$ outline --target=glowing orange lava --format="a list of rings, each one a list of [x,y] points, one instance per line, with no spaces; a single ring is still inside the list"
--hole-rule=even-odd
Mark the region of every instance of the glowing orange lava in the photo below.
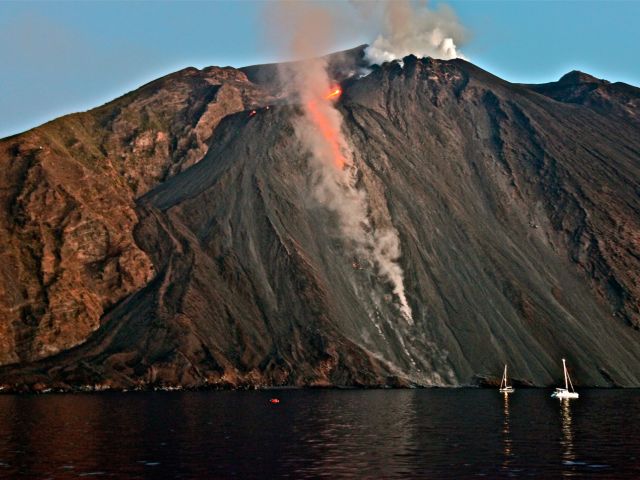
[[[334,164],[338,169],[342,170],[346,163],[346,159],[342,152],[340,145],[340,131],[336,127],[327,114],[327,110],[315,100],[312,100],[307,103],[307,110],[311,120],[318,129],[331,151]],[[333,100],[338,98],[342,93],[342,89],[337,85],[331,92],[324,96],[323,100]]]
[[[337,87],[330,92],[330,93],[325,96],[325,99],[337,99],[342,94],[342,90],[338,85]]]

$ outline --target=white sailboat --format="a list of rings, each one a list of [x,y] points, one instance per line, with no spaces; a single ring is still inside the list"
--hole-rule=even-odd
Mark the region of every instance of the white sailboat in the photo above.
[[[515,390],[512,386],[508,385],[507,376],[507,365],[505,364],[504,372],[500,386],[500,392],[506,394],[513,393]]]
[[[551,397],[562,399],[579,398],[579,394],[575,391],[568,373],[564,357],[562,360],[563,364],[565,383],[565,388],[557,388],[551,395]]]

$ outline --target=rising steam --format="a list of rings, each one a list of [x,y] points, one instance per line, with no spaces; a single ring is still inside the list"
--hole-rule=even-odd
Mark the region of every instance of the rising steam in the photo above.
[[[342,131],[342,115],[334,104],[340,92],[332,82],[327,70],[326,59],[319,56],[331,35],[334,24],[329,12],[311,4],[287,3],[286,20],[295,26],[292,42],[292,52],[295,56],[306,60],[283,66],[282,76],[298,97],[304,113],[294,125],[296,135],[310,152],[314,183],[313,194],[318,201],[337,216],[340,234],[345,242],[358,257],[375,266],[380,276],[390,283],[398,301],[400,311],[407,321],[412,323],[412,313],[406,298],[403,270],[397,262],[401,252],[397,231],[392,228],[374,229],[368,217],[368,204],[366,192],[356,187],[357,168],[354,164],[350,147]]]
[[[384,10],[382,32],[366,50],[366,56],[370,63],[375,63],[379,64],[396,59],[401,59],[407,55],[412,54],[419,58],[427,56],[447,60],[460,57],[464,58],[459,51],[458,47],[465,37],[465,29],[459,22],[453,10],[445,5],[440,4],[437,9],[429,9],[426,4],[419,5],[408,0],[393,0],[384,3]],[[366,7],[367,3],[363,2],[357,4]]]

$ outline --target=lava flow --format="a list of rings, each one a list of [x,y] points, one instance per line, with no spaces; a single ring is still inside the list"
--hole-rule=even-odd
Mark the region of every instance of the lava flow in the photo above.
[[[343,153],[340,144],[340,122],[336,121],[333,108],[327,100],[336,101],[342,93],[342,89],[338,86],[324,96],[320,101],[313,99],[307,102],[307,111],[310,119],[316,127],[326,142],[330,150],[334,164],[339,170],[343,169],[346,163],[346,159]]]
[[[337,87],[330,92],[330,93],[325,96],[325,99],[335,99],[339,98],[342,93],[342,89],[338,86]]]

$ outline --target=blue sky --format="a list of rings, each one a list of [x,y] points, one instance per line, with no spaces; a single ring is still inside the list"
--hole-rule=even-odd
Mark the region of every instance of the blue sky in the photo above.
[[[229,65],[240,66],[284,59],[280,49],[265,40],[266,2],[238,1],[115,2],[111,1],[60,2],[12,1],[0,0],[0,137],[20,132],[63,114],[95,107],[160,76],[187,66]],[[586,71],[598,77],[640,85],[639,49],[640,45],[640,1],[448,1],[470,33],[462,52],[474,63],[512,82],[550,82],[573,68]],[[344,31],[334,39],[334,49],[346,48],[371,41],[377,32],[374,26],[359,26]],[[346,2],[327,2],[329,8],[346,13],[352,9]]]

